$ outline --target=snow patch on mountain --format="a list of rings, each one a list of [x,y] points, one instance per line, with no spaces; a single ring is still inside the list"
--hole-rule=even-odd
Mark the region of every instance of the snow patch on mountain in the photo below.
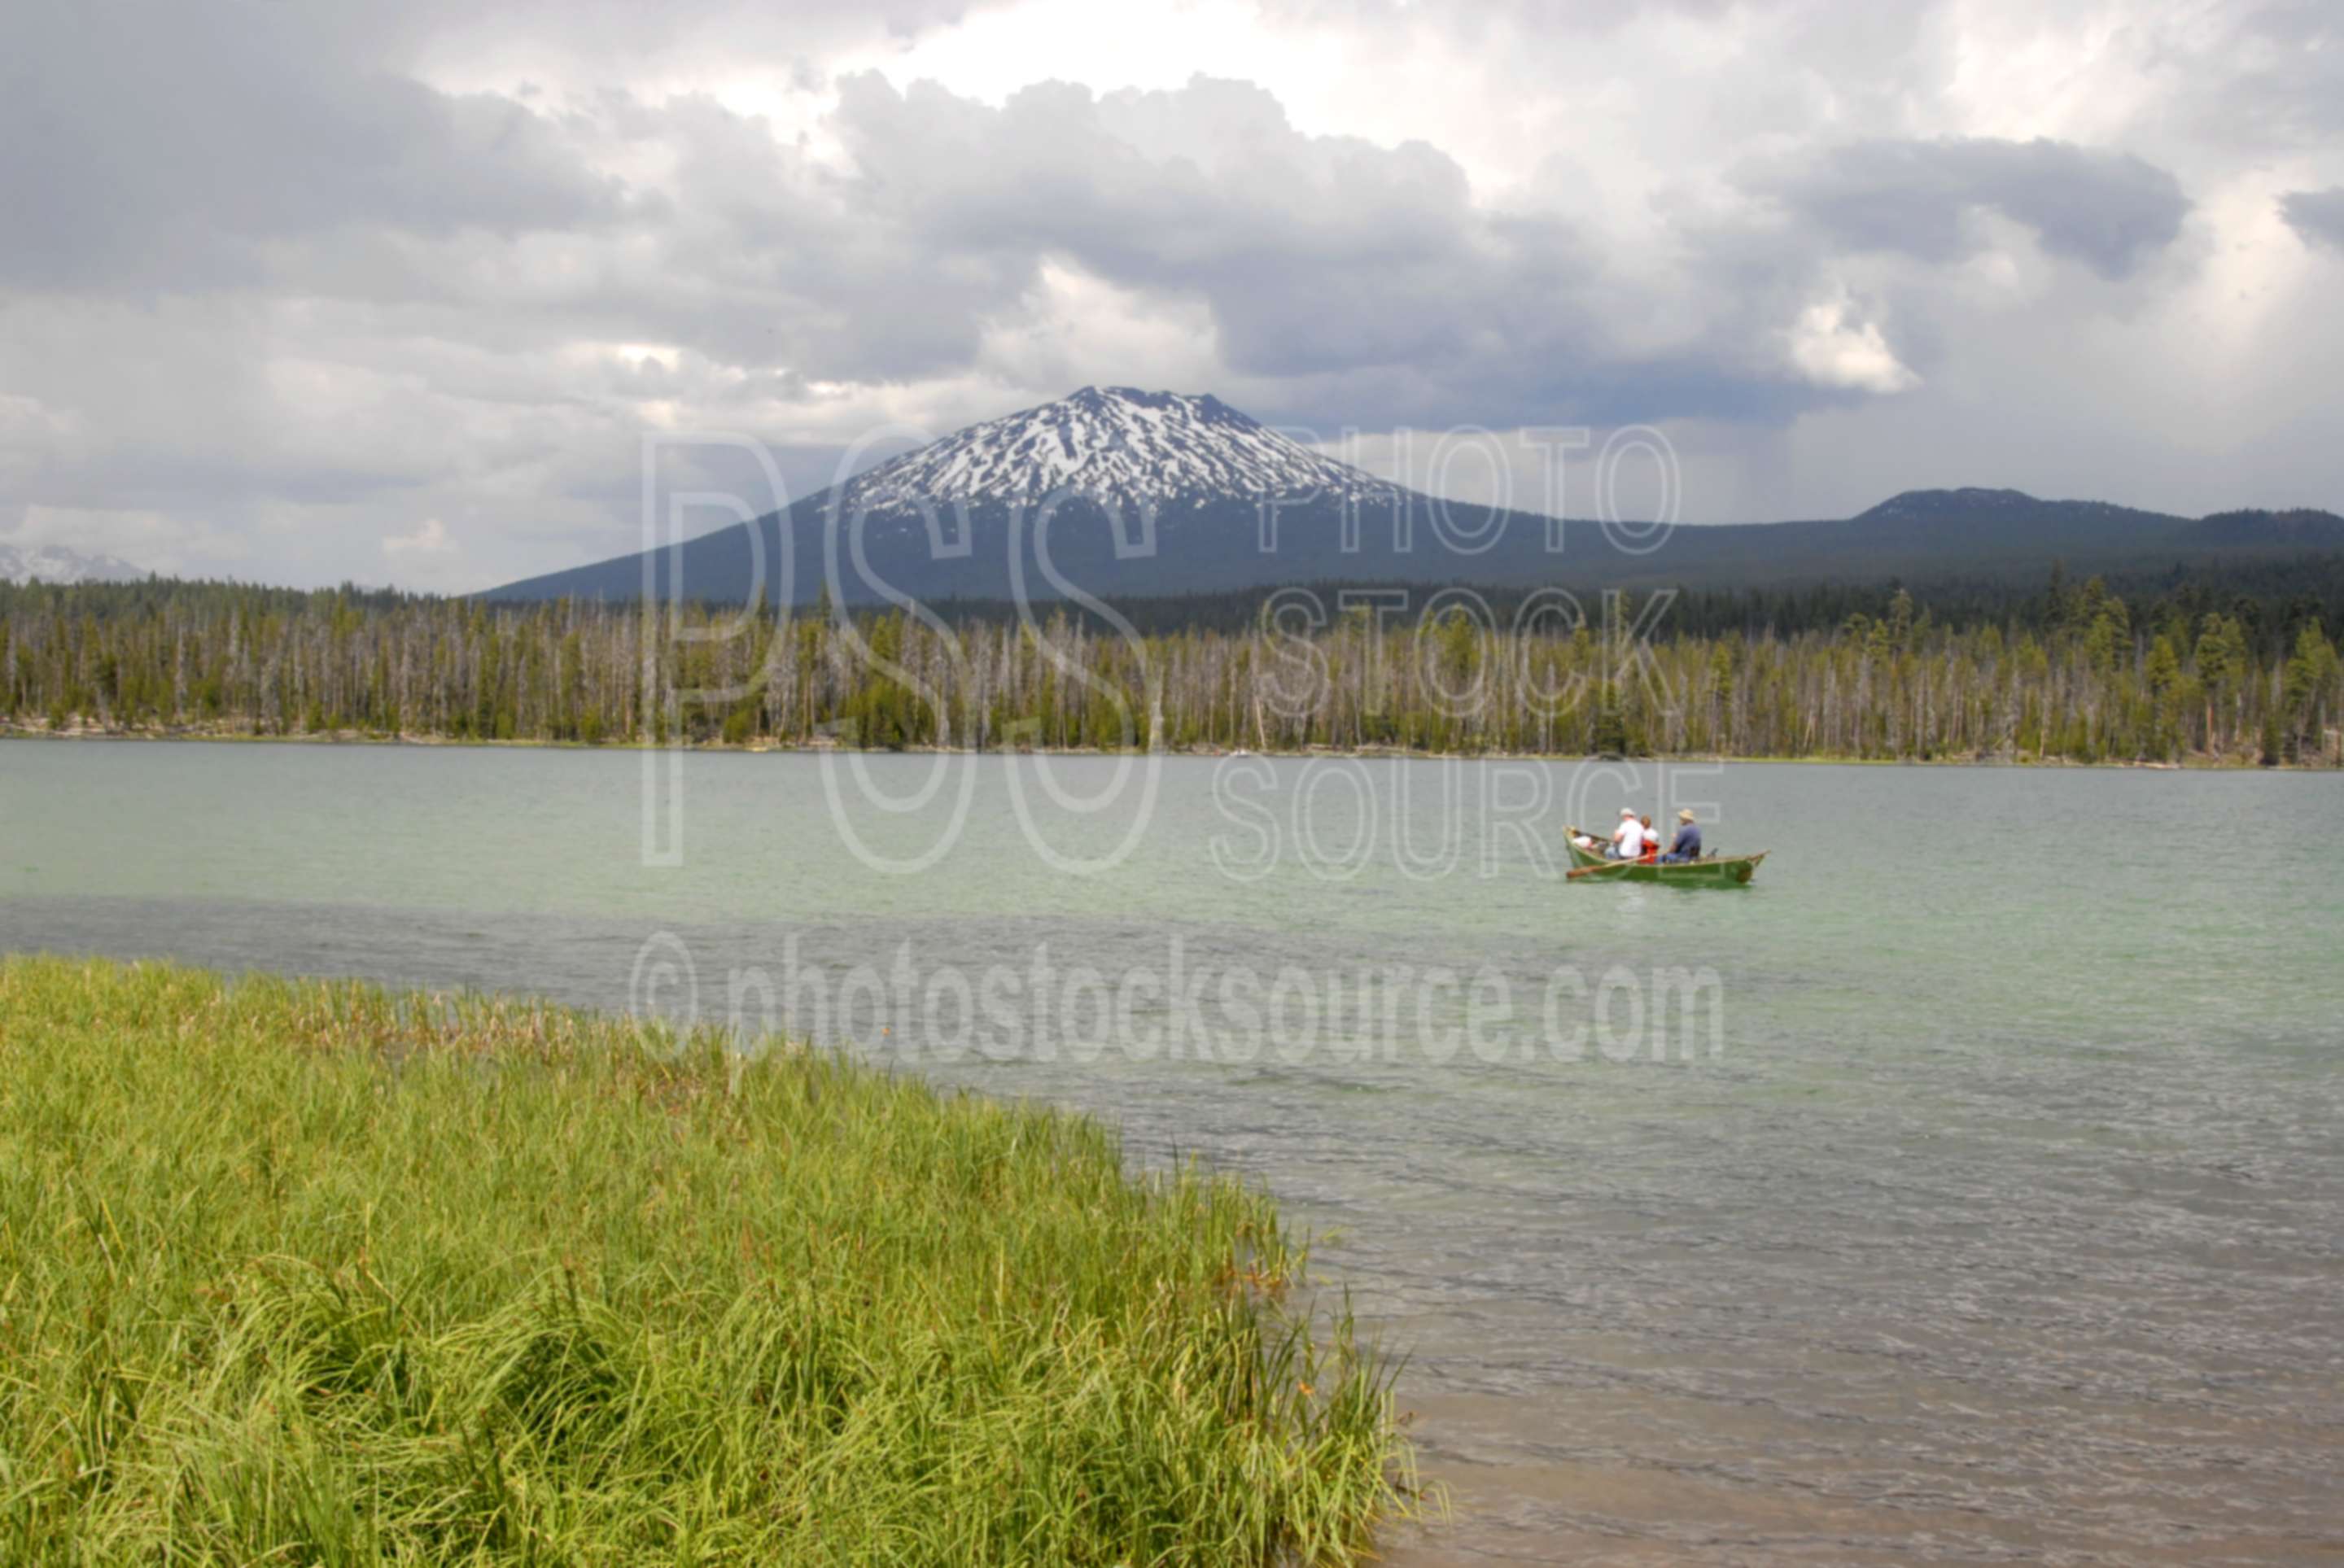
[[[1320,455],[1207,395],[1191,396],[1125,387],[1086,387],[1063,399],[973,426],[876,467],[849,482],[841,498],[848,510],[881,511],[936,503],[1034,505],[1054,494],[1070,494],[1127,509],[1193,507],[1231,499],[1303,498],[1389,503],[1396,488],[1351,466]]]
[[[62,586],[88,582],[121,582],[144,580],[148,572],[117,558],[101,553],[86,553],[54,545],[15,546],[0,542],[0,579],[20,585],[37,579],[41,583]]]

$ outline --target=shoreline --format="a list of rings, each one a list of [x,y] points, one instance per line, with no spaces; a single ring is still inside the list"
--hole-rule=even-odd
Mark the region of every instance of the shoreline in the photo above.
[[[1433,1514],[1390,1391],[1399,1362],[1369,1342],[1308,1271],[1309,1249],[1263,1188],[1198,1164],[1135,1170],[1112,1124],[1086,1114],[945,1089],[773,1037],[750,1050],[721,1032],[513,998],[81,957],[0,956],[0,1139],[13,1140],[25,1177],[0,1193],[0,1271],[35,1290],[15,1324],[21,1374],[0,1391],[0,1452],[17,1478],[0,1525],[35,1555],[324,1561],[440,1561],[458,1536],[473,1562],[659,1556],[679,1541],[723,1539],[742,1562],[825,1555],[955,1561],[1220,1559],[1246,1542],[1269,1561],[1314,1543],[1330,1563],[1371,1560],[1378,1528]]]
[[[1751,756],[1699,753],[1632,756],[1509,751],[1429,752],[1389,747],[1343,748],[1322,746],[1268,749],[1196,747],[1153,751],[1051,747],[980,749],[914,745],[893,749],[847,746],[824,741],[732,743],[718,739],[670,743],[643,740],[591,741],[458,737],[416,731],[391,735],[353,730],[263,734],[248,729],[74,725],[66,729],[0,722],[0,740],[161,742],[622,752],[679,751],[712,755],[821,754],[999,757],[1106,757],[1147,756],[1204,759],[1232,758],[1551,762],[1559,764],[1754,765],[2006,769],[2064,769],[2177,772],[2344,772],[2344,762],[2264,762],[2194,754],[2179,760],[2080,760],[2058,757],[1870,757],[1838,755]]]

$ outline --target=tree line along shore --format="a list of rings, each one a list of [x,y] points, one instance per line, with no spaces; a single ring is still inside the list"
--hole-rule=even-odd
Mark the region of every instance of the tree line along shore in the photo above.
[[[1395,1422],[1388,1361],[1357,1342],[1348,1313],[1312,1306],[1299,1243],[1262,1192],[1197,1170],[1129,1171],[1110,1131],[1086,1118],[948,1093],[834,1057],[520,1001],[20,955],[0,962],[0,1556],[15,1563],[1344,1563],[1362,1557],[1376,1523],[1423,1508]]]
[[[2238,594],[2179,579],[2133,603],[2096,578],[2074,586],[2056,571],[2040,591],[1947,594],[1945,608],[1902,588],[1561,603],[1452,603],[1410,618],[1253,598],[1251,614],[1136,628],[1057,608],[1029,616],[973,606],[935,614],[555,603],[515,605],[347,590],[310,592],[167,582],[0,588],[0,726],[21,731],[390,737],[570,743],[1084,750],[1383,750],[1435,755],[1633,755],[1879,760],[2344,766],[2344,669],[2318,598]]]

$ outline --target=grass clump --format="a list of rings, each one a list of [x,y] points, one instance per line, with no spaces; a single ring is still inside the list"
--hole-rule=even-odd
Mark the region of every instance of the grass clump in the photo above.
[[[1373,1518],[1408,1506],[1385,1363],[1355,1346],[1347,1316],[1314,1322],[1285,1299],[1304,1261],[1263,1194],[1194,1171],[1132,1177],[1109,1131],[1084,1118],[955,1095],[799,1050],[728,1054],[722,1041],[519,1000],[395,996],[363,985],[222,978],[180,968],[21,958],[0,963],[0,1561],[90,1563],[1247,1563],[1356,1559]]]

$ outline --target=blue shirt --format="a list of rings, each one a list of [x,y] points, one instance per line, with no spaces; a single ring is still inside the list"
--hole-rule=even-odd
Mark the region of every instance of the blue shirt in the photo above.
[[[1685,823],[1680,825],[1670,850],[1672,854],[1694,858],[1702,853],[1702,838],[1697,823]]]

